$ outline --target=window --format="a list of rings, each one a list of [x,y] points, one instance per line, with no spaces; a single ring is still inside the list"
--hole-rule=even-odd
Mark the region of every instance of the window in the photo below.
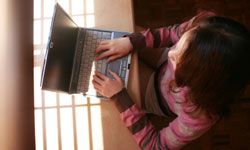
[[[50,29],[51,19],[53,14],[54,4],[57,2],[66,10],[79,26],[90,27],[95,27],[94,4],[94,0],[89,0],[34,0],[34,67],[35,107],[35,119],[36,141],[36,150],[70,150],[77,149],[81,150],[104,149],[103,147],[101,114],[100,99],[87,98],[80,95],[71,95],[47,91],[42,91],[40,88],[40,84],[41,70],[47,41]]]

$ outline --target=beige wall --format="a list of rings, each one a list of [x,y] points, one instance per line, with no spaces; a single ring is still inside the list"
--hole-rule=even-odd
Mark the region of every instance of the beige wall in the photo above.
[[[34,130],[33,96],[33,21],[33,0],[26,0],[25,2],[18,0],[1,0],[0,10],[1,10],[0,16],[1,20],[0,27],[0,150],[29,150],[34,149],[35,145]]]

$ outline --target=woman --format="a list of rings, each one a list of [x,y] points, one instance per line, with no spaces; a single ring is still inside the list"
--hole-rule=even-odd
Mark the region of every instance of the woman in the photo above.
[[[121,113],[121,118],[133,135],[140,147],[144,149],[179,149],[191,141],[198,138],[216,123],[219,119],[229,113],[229,106],[233,100],[237,99],[249,82],[250,72],[250,38],[249,31],[237,22],[227,18],[217,16],[213,13],[204,11],[190,20],[179,25],[156,29],[149,29],[140,33],[134,33],[125,37],[108,41],[101,42],[96,51],[99,55],[96,59],[101,59],[106,58],[110,61],[126,55],[134,50],[138,50],[139,56],[143,60],[144,57],[143,52],[144,48],[150,48],[169,47],[162,52],[157,64],[156,69],[146,81],[146,85],[141,86],[145,95],[142,99],[142,109],[135,105],[127,93],[122,81],[119,76],[110,70],[115,80],[113,80],[98,72],[94,76],[93,83],[96,90],[101,94],[112,99]],[[171,116],[175,119],[170,122],[168,126],[158,130],[152,125],[147,116],[147,112],[167,117]],[[152,55],[155,52],[151,51]]]

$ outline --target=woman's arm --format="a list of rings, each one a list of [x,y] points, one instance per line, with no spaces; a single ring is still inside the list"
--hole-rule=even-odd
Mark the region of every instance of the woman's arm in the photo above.
[[[133,48],[134,50],[138,49],[149,48],[153,48],[170,47],[176,43],[178,41],[182,34],[188,26],[189,24],[189,22],[185,22],[181,24],[176,24],[172,26],[165,27],[154,29],[148,29],[144,31],[140,32],[133,33],[129,35],[126,36],[129,37],[131,44],[132,42]]]
[[[166,149],[179,149],[191,141],[198,138],[210,128],[214,124],[216,120],[210,120],[203,115],[194,118],[187,114],[183,113],[179,115],[176,119],[168,124],[170,125],[158,131],[151,123],[148,118],[146,114],[137,107],[131,99],[125,89],[124,89],[118,93],[111,98],[120,112],[121,119],[132,134],[134,138],[138,144],[142,149],[148,150],[155,149],[159,150]]]
[[[158,130],[152,125],[147,116],[142,110],[137,107],[128,94],[126,90],[120,77],[114,72],[110,71],[110,72],[115,79],[111,79],[104,75],[98,72],[94,76],[93,81],[94,87],[99,93],[111,99],[115,104],[120,113],[122,121],[124,122],[126,126],[132,134],[138,144],[141,148],[149,150],[154,149],[178,149],[180,148],[189,142],[197,138],[211,127],[215,123],[215,119],[213,120],[208,119],[204,114],[200,113],[194,117],[187,113],[181,112],[179,113],[177,118],[174,120],[166,127],[161,130]]]
[[[191,27],[197,22],[200,20],[210,16],[215,16],[216,14],[212,12],[206,11],[202,11],[194,17],[189,20],[185,22],[180,24],[176,24],[172,26],[164,27],[156,29],[148,29],[145,31],[134,33],[127,35],[130,39],[131,42],[133,46],[133,49],[152,48],[170,47],[175,44],[179,40],[183,33],[189,29]]]
[[[108,58],[108,62],[124,56],[131,52],[132,50],[136,50],[146,48],[153,48],[170,47],[175,44],[179,40],[183,33],[193,26],[195,23],[204,18],[215,15],[215,13],[206,11],[203,11],[188,21],[185,22],[181,24],[177,24],[172,26],[164,27],[156,29],[147,29],[146,31],[134,33],[131,34],[121,38],[110,40],[100,42],[100,43],[96,50],[97,55],[96,59],[99,59]]]
[[[111,61],[124,56],[131,52],[133,50],[137,50],[147,48],[152,48],[169,47],[176,43],[179,39],[184,31],[188,28],[189,24],[189,22],[185,22],[185,23],[167,27],[155,29],[148,29],[145,31],[141,32],[133,33],[124,37],[100,42],[98,48],[97,46],[96,53],[99,54],[95,59],[99,60],[107,57],[108,61]]]

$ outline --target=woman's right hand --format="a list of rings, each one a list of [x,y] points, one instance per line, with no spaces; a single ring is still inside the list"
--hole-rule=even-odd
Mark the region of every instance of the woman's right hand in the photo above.
[[[102,41],[100,42],[98,48],[97,46],[96,52],[98,56],[95,58],[98,60],[105,58],[107,58],[108,62],[112,61],[121,57],[125,56],[131,52],[133,48],[133,47],[128,37],[121,37],[123,38],[119,38],[110,40]]]

